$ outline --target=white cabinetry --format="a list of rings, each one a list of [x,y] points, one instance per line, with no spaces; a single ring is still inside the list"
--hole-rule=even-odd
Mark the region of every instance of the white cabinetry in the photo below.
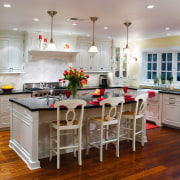
[[[76,60],[76,66],[78,69],[82,69],[87,72],[95,71],[96,72],[106,72],[111,71],[111,53],[112,55],[111,48],[111,42],[97,42],[96,45],[98,49],[98,52],[96,53],[89,53],[88,50],[91,45],[91,43],[86,41],[80,41],[78,44],[78,51],[79,53]]]
[[[146,120],[148,120],[152,121],[156,123],[156,125],[161,126],[161,122],[159,116],[159,101],[152,101],[148,100],[147,107],[146,116]]]
[[[165,94],[162,94],[162,122],[165,124],[174,126],[179,127],[180,127],[180,97],[179,95],[167,94],[163,93]]]
[[[24,72],[24,56],[23,39],[17,38],[6,38],[0,37],[0,73],[20,73]]]
[[[31,97],[31,93],[27,93],[29,94],[16,94],[4,95],[0,95],[0,129],[3,128],[9,128],[10,126],[10,105],[11,105],[9,101],[10,98],[22,98]]]

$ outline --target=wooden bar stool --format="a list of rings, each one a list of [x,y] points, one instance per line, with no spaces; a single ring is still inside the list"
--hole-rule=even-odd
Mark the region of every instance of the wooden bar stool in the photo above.
[[[141,94],[137,96],[136,95],[135,102],[136,100],[135,110],[133,111],[126,111],[122,113],[122,119],[125,119],[126,123],[126,126],[121,126],[121,128],[119,128],[124,130],[124,132],[121,136],[120,134],[120,138],[130,140],[132,140],[132,147],[134,152],[136,148],[135,149],[136,136],[140,134],[141,134],[141,143],[143,147],[144,145],[144,137],[145,119],[145,114],[147,106],[147,101],[148,95],[146,92],[145,94]],[[137,131],[137,121],[140,121],[141,119],[141,125]]]
[[[103,145],[110,143],[116,143],[116,157],[119,157],[119,139],[120,123],[122,111],[123,107],[124,99],[123,97],[114,97],[106,99],[105,99],[100,102],[101,107],[102,105],[102,110],[101,117],[92,117],[88,119],[86,124],[87,138],[87,149],[86,154],[88,154],[89,148],[90,146],[95,147],[100,149],[100,162],[104,161],[103,160]],[[109,104],[110,106],[107,111],[105,107],[106,104]],[[95,126],[93,130],[90,125]],[[113,125],[113,128],[109,127]],[[92,142],[89,141],[92,140]]]
[[[61,168],[60,167],[60,150],[70,149],[68,148],[74,149],[74,156],[76,156],[76,149],[78,149],[78,165],[82,165],[81,149],[82,139],[82,124],[84,113],[84,106],[86,105],[86,101],[78,99],[73,99],[75,100],[66,100],[60,101],[54,104],[54,107],[57,108],[57,120],[51,122],[50,127],[50,160],[52,160],[52,155],[54,152],[57,156],[57,169]],[[68,136],[69,135],[73,135],[72,142],[73,140],[73,145],[69,146],[63,146],[62,148],[60,141],[60,136],[64,136],[64,135]],[[77,106],[81,106],[80,113],[80,114],[77,120],[77,118],[75,109]],[[61,111],[66,111],[65,112],[65,118],[63,121],[61,116]],[[63,110],[60,109],[62,106],[67,108],[67,110],[63,109]],[[53,135],[53,130],[57,131],[56,132],[56,136]],[[78,144],[76,141],[76,137],[78,137]],[[70,133],[69,130],[73,130]]]

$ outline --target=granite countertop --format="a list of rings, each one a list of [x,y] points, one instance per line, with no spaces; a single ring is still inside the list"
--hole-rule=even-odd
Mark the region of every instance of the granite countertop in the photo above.
[[[49,102],[47,105],[47,97],[36,97],[32,98],[15,98],[8,100],[22,106],[30,110],[31,111],[50,111],[55,110],[57,109],[50,106],[53,104],[53,97],[51,97],[49,98]],[[76,98],[83,99],[87,102],[87,105],[86,104],[85,109],[88,108],[100,107],[99,105],[89,104],[88,103],[90,101],[96,100],[96,97],[92,97],[92,95],[88,93],[84,93],[86,94],[78,95],[78,97]],[[119,94],[107,93],[105,93],[103,97],[105,98],[112,97],[119,97]],[[57,95],[55,98],[56,102],[60,101],[59,100],[59,98]],[[125,102],[125,104],[133,103],[135,101],[130,101],[132,102]],[[61,108],[64,109],[66,108]]]
[[[159,93],[163,93],[170,94],[180,95],[180,91],[170,90],[160,90]]]
[[[30,91],[16,90],[12,90],[12,92],[10,92],[4,93],[1,89],[0,91],[0,95],[6,95],[17,94],[30,93],[32,92]]]

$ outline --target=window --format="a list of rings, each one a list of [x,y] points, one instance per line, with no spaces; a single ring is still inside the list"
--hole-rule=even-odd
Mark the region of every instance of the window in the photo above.
[[[157,77],[159,78],[159,84],[161,84],[161,78],[163,78],[164,76],[166,86],[167,85],[169,85],[169,81],[168,80],[171,75],[173,78],[173,84],[178,88],[180,88],[180,47],[170,47],[168,48],[164,48],[146,49],[142,50],[142,55],[141,74],[141,85],[154,85],[154,78]]]
[[[157,54],[148,54],[147,58],[148,56],[147,65],[147,79],[155,79],[153,78],[157,76]]]
[[[168,77],[171,76],[172,76],[172,53],[162,53],[161,56],[161,77],[164,77],[165,80],[168,80]]]

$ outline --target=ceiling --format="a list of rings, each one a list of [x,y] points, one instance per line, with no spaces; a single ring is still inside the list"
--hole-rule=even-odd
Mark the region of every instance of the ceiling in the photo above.
[[[126,27],[122,24],[126,21],[132,22],[132,24],[129,28],[129,40],[163,37],[180,35],[180,25],[179,21],[180,13],[179,6],[180,8],[180,0],[0,0],[0,30],[11,30],[16,27],[20,31],[50,31],[50,17],[47,13],[47,10],[56,10],[58,13],[54,17],[54,32],[62,34],[70,34],[82,36],[92,36],[92,23],[88,17],[95,16],[99,17],[95,24],[95,37],[112,38],[122,40],[126,40]],[[68,21],[67,18],[79,18],[80,20],[76,21],[77,25],[72,27],[72,21]],[[13,7],[9,8],[3,7],[3,3],[9,3]],[[154,9],[147,9],[145,5],[154,4]],[[38,22],[33,21],[34,18],[39,18]],[[109,27],[107,30],[104,30],[105,25]],[[169,30],[165,30],[166,26],[170,28]]]

